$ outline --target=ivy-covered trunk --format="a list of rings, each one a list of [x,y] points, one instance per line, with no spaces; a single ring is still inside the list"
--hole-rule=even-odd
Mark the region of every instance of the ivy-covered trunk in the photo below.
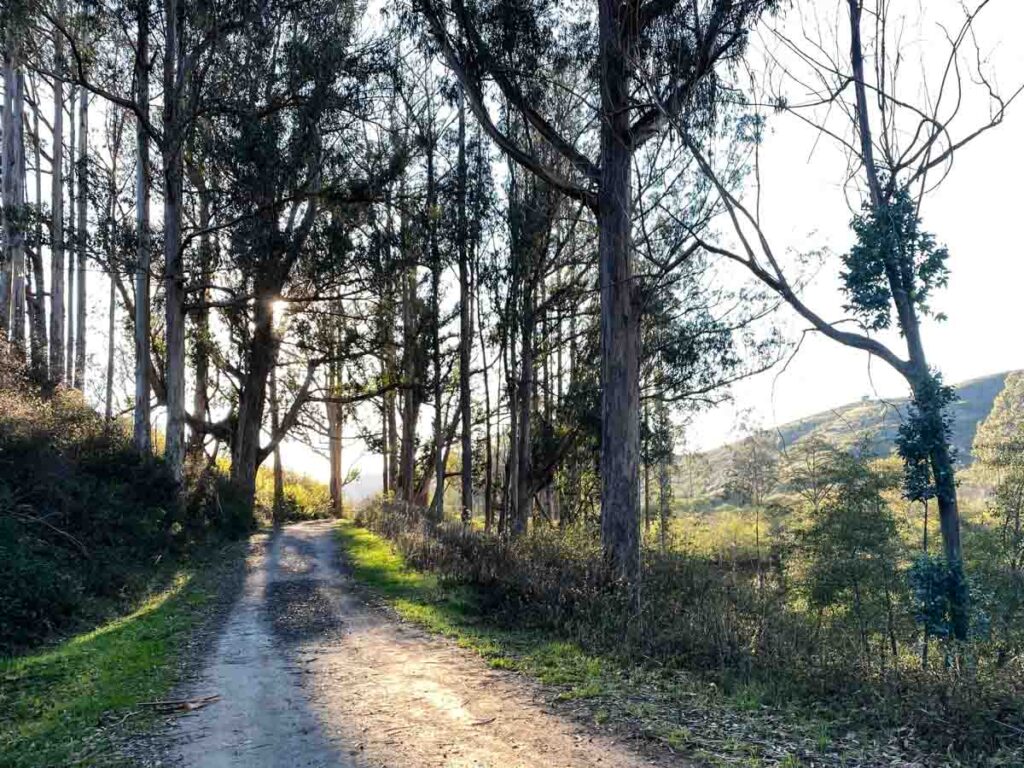
[[[914,500],[926,500],[932,493],[936,498],[947,570],[946,579],[952,635],[958,640],[966,640],[969,629],[969,593],[963,562],[960,534],[960,520],[956,483],[954,457],[950,446],[948,404],[952,397],[951,391],[943,386],[938,376],[926,371],[919,371],[911,383],[914,397],[912,413],[901,431],[899,443],[900,452],[907,467],[907,496]]]

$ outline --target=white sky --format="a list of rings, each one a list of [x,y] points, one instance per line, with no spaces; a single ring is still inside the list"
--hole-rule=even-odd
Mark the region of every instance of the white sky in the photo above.
[[[922,331],[930,363],[942,371],[948,384],[1024,366],[1024,344],[1018,343],[1024,263],[1019,227],[1024,204],[1019,182],[1024,176],[1024,100],[1013,105],[1005,122],[959,153],[950,176],[935,194],[927,198],[922,210],[924,227],[949,248],[950,285],[933,297],[932,306],[950,317],[945,323],[926,322]],[[849,242],[850,211],[842,190],[844,161],[824,138],[811,156],[815,132],[795,119],[775,115],[769,120],[773,132],[762,147],[762,208],[776,252],[830,246],[835,253],[804,296],[829,319],[840,318],[843,299],[838,289],[838,256]],[[868,396],[907,394],[900,378],[876,360],[871,366],[867,355],[810,333],[784,373],[779,368],[734,387],[734,402],[697,417],[688,432],[689,448],[708,449],[734,437],[738,414],[747,411],[766,428]],[[993,0],[977,30],[980,44],[989,52],[1004,94],[1024,80],[1024,50],[1018,37],[1024,28],[1023,0]],[[948,0],[929,0],[926,11],[932,19],[940,12],[958,12],[958,4]],[[923,45],[938,51],[942,33],[931,24],[922,29]],[[795,338],[808,325],[787,309],[783,325]],[[895,0],[893,7],[919,7],[915,0]],[[971,122],[965,109],[964,126]],[[898,338],[890,340],[900,350]]]

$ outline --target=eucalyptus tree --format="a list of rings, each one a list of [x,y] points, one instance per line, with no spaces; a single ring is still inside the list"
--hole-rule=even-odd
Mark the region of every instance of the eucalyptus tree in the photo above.
[[[0,259],[0,335],[24,355],[25,349],[26,270],[25,247],[25,231],[28,218],[25,204],[26,166],[24,130],[25,76],[22,59],[23,20],[15,17],[16,7],[8,19],[6,11],[0,22],[0,39],[4,92],[2,122],[0,126],[2,145],[0,176],[2,183],[3,249]]]
[[[210,71],[210,64],[231,30],[239,28],[249,11],[247,4],[231,0],[213,0],[189,4],[181,0],[167,0],[158,6],[163,34],[156,52],[150,47],[154,13],[148,0],[118,3],[96,9],[102,14],[94,22],[134,57],[137,78],[133,89],[126,88],[125,78],[116,76],[124,62],[108,62],[98,68],[81,36],[68,24],[61,0],[56,9],[43,8],[41,12],[55,32],[54,47],[63,52],[66,46],[67,68],[61,71],[47,70],[56,80],[67,80],[133,115],[146,141],[140,139],[139,218],[140,262],[148,263],[149,253],[142,253],[149,235],[147,184],[149,143],[157,147],[160,154],[160,185],[163,201],[164,366],[162,380],[154,380],[154,365],[145,365],[146,342],[138,344],[137,376],[149,371],[149,385],[166,405],[165,457],[176,479],[182,479],[185,451],[185,281],[182,237],[184,149],[198,118],[208,106],[203,99],[204,80]],[[161,120],[152,120],[147,73],[157,52],[161,63]],[[145,405],[149,397],[142,382],[137,380],[136,442],[145,450]],[[36,67],[47,67],[41,60]]]
[[[345,268],[344,249],[362,206],[376,199],[381,181],[367,163],[361,116],[374,70],[374,56],[357,37],[358,8],[355,3],[344,4],[323,0],[311,3],[274,2],[230,32],[207,77],[208,122],[196,150],[206,156],[208,171],[216,183],[210,191],[217,213],[222,264],[212,287],[192,282],[184,289],[197,298],[186,305],[191,310],[216,309],[230,336],[217,354],[221,367],[234,383],[227,417],[211,423],[203,414],[191,414],[192,427],[228,442],[231,450],[231,477],[245,500],[252,500],[257,468],[295,424],[309,397],[318,367],[329,357],[309,355],[291,404],[281,410],[279,422],[268,443],[262,443],[269,377],[275,369],[286,329],[280,324],[318,302],[330,302]],[[188,241],[200,240],[206,232],[202,228],[189,233]]]
[[[597,219],[601,302],[602,395],[601,422],[602,539],[609,564],[622,578],[635,579],[639,566],[639,382],[640,312],[636,302],[633,261],[633,159],[637,151],[678,117],[696,132],[708,128],[719,94],[716,67],[742,53],[750,25],[776,4],[770,0],[651,0],[621,4],[606,0],[568,8],[553,3],[500,1],[468,5],[461,0],[417,0],[416,5],[449,66],[456,74],[477,120],[510,158],[566,196],[585,205]],[[561,167],[549,166],[534,150],[508,134],[490,116],[485,89],[492,81],[508,105],[560,159]],[[592,119],[585,134],[564,134],[551,119],[537,93],[558,88]],[[521,66],[523,55],[534,58],[530,66]],[[575,67],[551,66],[569,60]]]

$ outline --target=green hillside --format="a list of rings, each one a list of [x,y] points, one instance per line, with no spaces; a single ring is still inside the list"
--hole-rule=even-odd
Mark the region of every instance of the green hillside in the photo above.
[[[816,437],[839,446],[851,446],[864,440],[874,454],[882,456],[893,451],[898,428],[907,411],[908,399],[876,400],[867,398],[845,405],[778,426],[768,433],[774,449],[790,448],[809,438]],[[972,463],[971,447],[978,425],[988,414],[1010,371],[965,381],[954,386],[959,396],[954,406],[953,441],[961,467]],[[727,444],[690,460],[702,465],[704,483],[697,483],[704,495],[715,495],[722,490],[725,471],[735,444]]]

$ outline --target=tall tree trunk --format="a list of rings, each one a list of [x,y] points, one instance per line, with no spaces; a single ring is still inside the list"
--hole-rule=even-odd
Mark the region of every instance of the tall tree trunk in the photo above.
[[[465,524],[472,520],[473,502],[472,420],[471,405],[471,352],[473,340],[472,311],[469,260],[467,244],[467,219],[466,214],[467,180],[465,108],[463,91],[459,88],[458,134],[458,202],[457,231],[460,289],[460,372],[461,448],[462,457],[461,476],[462,519]]]
[[[382,484],[381,489],[382,497],[386,499],[389,496],[391,488],[390,467],[390,443],[388,427],[388,411],[389,403],[387,393],[381,395],[380,402],[381,430],[381,457],[382,461],[381,466]],[[382,354],[381,359],[381,364],[382,370],[385,369],[384,358]]]
[[[183,0],[165,0],[166,39],[164,52],[163,85],[164,98],[163,117],[164,237],[165,328],[166,358],[166,407],[167,411],[165,459],[175,479],[180,481],[183,477],[185,449],[185,324],[184,301],[185,293],[181,235],[183,164],[183,120],[181,98],[184,56],[183,33]],[[246,499],[251,500],[255,484],[255,460],[258,449],[259,420],[254,427],[251,421],[240,427],[245,435],[241,448],[244,465],[238,469]],[[264,375],[259,405],[249,402],[246,416],[257,412],[262,415],[266,379]]]
[[[82,87],[79,97],[79,136],[78,183],[77,265],[76,324],[77,331],[75,347],[73,378],[75,388],[84,391],[85,384],[87,295],[86,276],[86,267],[88,243],[87,207],[88,203],[88,91]]]
[[[137,119],[135,128],[136,138],[136,229],[137,243],[135,273],[134,335],[135,357],[133,428],[133,440],[137,451],[144,457],[152,454],[150,393],[151,339],[151,302],[150,277],[151,263],[150,204],[151,177],[149,155],[149,139],[146,127],[141,119]],[[136,99],[140,113],[149,118],[149,0],[139,0],[138,5],[137,32],[137,53],[135,65]]]
[[[31,256],[33,271],[33,292],[28,298],[30,312],[31,368],[34,379],[41,384],[48,380],[48,342],[46,316],[44,263],[42,258],[43,240],[43,229],[42,216],[38,216],[36,221],[33,252]],[[35,179],[35,202],[37,211],[42,211],[42,185],[40,119],[39,114],[40,105],[35,103],[33,109]],[[34,94],[38,93],[38,87],[34,85],[33,90]]]
[[[618,577],[634,582],[639,575],[639,383],[638,379],[639,325],[633,294],[631,227],[632,194],[629,84],[635,20],[630,7],[611,0],[599,0],[599,63],[601,75],[601,173],[598,211],[601,312],[602,402],[601,453],[601,521],[602,543],[607,561]]]
[[[340,517],[343,513],[343,483],[344,479],[342,461],[343,441],[343,411],[341,403],[335,402],[327,402],[326,407],[328,423],[329,460],[330,469],[329,487],[334,515]],[[337,368],[337,364],[332,364],[330,374],[329,391],[332,397],[340,396],[340,372]]]
[[[524,285],[520,337],[520,374],[517,401],[519,409],[518,423],[517,476],[516,508],[511,521],[511,534],[518,537],[526,532],[533,504],[532,439],[532,421],[535,410],[535,376],[534,335],[535,327],[534,288],[532,276],[528,275]]]
[[[415,389],[417,368],[415,347],[419,330],[416,320],[416,280],[414,267],[407,267],[402,279],[403,347],[403,368],[401,464],[399,478],[401,483],[402,499],[407,503],[412,503],[415,484],[415,446],[416,424],[418,417],[418,397]]]
[[[66,301],[67,307],[65,357],[65,383],[74,388],[74,358],[77,316],[75,309],[77,296],[75,286],[77,273],[76,268],[76,260],[78,253],[77,210],[77,187],[76,183],[78,167],[77,151],[78,143],[78,124],[75,118],[79,90],[77,86],[72,86],[68,104],[69,116],[69,138],[67,184],[68,196],[68,239],[66,271]]]
[[[519,506],[518,500],[519,488],[520,455],[519,420],[520,416],[519,395],[520,390],[517,363],[516,345],[518,336],[513,325],[513,333],[507,334],[505,347],[507,383],[506,389],[508,400],[509,423],[508,438],[508,454],[505,473],[505,488],[499,528],[501,532],[514,534],[517,527],[515,519],[518,514]]]
[[[387,437],[385,449],[387,460],[388,491],[392,498],[399,497],[399,441],[396,414],[396,394],[394,390],[389,390],[384,395],[384,410],[383,419],[386,426]],[[397,367],[394,331],[396,319],[395,282],[389,274],[385,289],[384,343],[382,353],[387,380],[390,384],[401,380],[401,373]],[[386,260],[389,270],[395,265],[393,240],[394,236],[393,215],[390,186],[385,193],[386,233]],[[399,281],[403,280],[400,274]]]
[[[213,279],[213,239],[209,231],[211,225],[210,194],[202,171],[198,169],[192,175],[192,180],[199,193],[199,226],[203,233],[200,237],[198,251],[201,288],[196,292],[199,305],[194,314],[195,330],[195,341],[192,354],[194,374],[193,413],[199,419],[209,418],[209,360],[212,341],[210,327],[209,291],[208,287]],[[202,452],[204,437],[198,430],[191,436],[189,450],[196,455]]]
[[[646,449],[643,458],[644,518],[644,531],[645,537],[649,532],[652,520],[651,497],[651,476],[650,457],[651,447],[650,442],[651,428],[649,400],[645,400],[643,416],[644,420]]]
[[[53,385],[63,383],[65,366],[64,356],[65,312],[64,289],[64,231],[63,208],[63,151],[64,147],[63,124],[64,100],[63,92],[64,48],[63,33],[55,27],[53,34],[56,76],[53,83],[54,108],[51,187],[51,292],[49,358],[49,375]],[[63,25],[65,18],[65,0],[57,0],[57,20]]]
[[[915,403],[930,426],[930,432],[939,438],[933,441],[929,453],[930,462],[935,488],[945,555],[949,574],[948,584],[954,636],[959,640],[967,640],[969,628],[969,592],[963,565],[963,556],[960,538],[960,521],[954,468],[947,432],[942,423],[942,408],[924,350],[918,314],[910,288],[911,283],[905,276],[906,268],[895,261],[896,255],[888,255],[884,264],[887,280],[896,310],[901,333],[907,345],[909,366],[903,373],[913,391]],[[851,28],[851,59],[857,108],[856,116],[862,159],[867,177],[871,204],[876,213],[882,213],[888,204],[880,175],[873,157],[874,149],[868,110],[868,100],[861,35],[861,0],[848,0]]]
[[[8,341],[23,354],[25,350],[25,260],[24,241],[25,157],[23,127],[24,89],[24,75],[17,57],[16,45],[9,40],[3,63],[5,92],[2,131],[2,164],[4,243],[4,263],[3,278],[0,282],[0,331],[9,332]]]
[[[437,186],[435,168],[435,142],[432,135],[428,143],[426,163],[427,167],[427,185],[426,196],[428,244],[431,272],[432,348],[434,425],[434,497],[430,506],[433,519],[440,522],[444,517],[445,465],[443,403],[443,380],[441,366],[441,328],[440,285],[442,268],[438,244],[435,211],[437,204]]]
[[[231,472],[232,481],[246,503],[251,505],[254,499],[256,475],[260,459],[260,439],[267,396],[267,385],[272,370],[276,363],[277,345],[274,334],[272,302],[278,293],[265,286],[257,286],[254,295],[253,336],[247,355],[245,368],[246,374],[239,396],[236,426],[232,441]]]
[[[494,523],[493,516],[493,455],[491,427],[492,423],[490,383],[485,336],[481,303],[478,298],[476,305],[479,334],[484,394],[485,422],[485,466],[484,489],[484,512],[485,530],[491,532]],[[476,274],[474,269],[474,284]]]

